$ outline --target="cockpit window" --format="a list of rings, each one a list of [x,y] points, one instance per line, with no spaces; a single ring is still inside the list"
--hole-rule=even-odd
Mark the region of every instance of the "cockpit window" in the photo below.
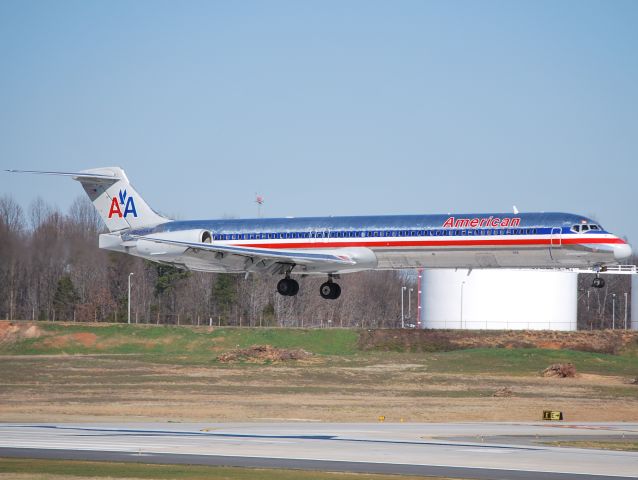
[[[600,225],[594,224],[586,224],[582,223],[584,224],[578,224],[571,226],[571,230],[576,233],[582,233],[590,231],[602,231],[602,227]]]

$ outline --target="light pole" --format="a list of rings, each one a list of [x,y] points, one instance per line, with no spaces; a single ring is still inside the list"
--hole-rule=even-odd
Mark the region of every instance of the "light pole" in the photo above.
[[[616,295],[614,292],[612,295],[612,330],[616,329],[615,328],[615,301]]]
[[[460,308],[460,328],[463,328],[463,298],[465,281],[462,281],[461,285],[461,289]]]
[[[417,291],[417,323],[416,321],[417,328],[421,328],[422,310],[421,300],[422,290],[422,274],[423,270],[419,268],[418,272]]]
[[[413,292],[413,288],[410,288],[408,291],[408,313],[407,318],[410,319],[411,319],[411,293]],[[410,323],[412,323],[411,321]]]
[[[401,327],[403,330],[404,326],[404,293],[407,287],[403,286],[401,288]]]
[[[132,323],[131,322],[131,276],[135,274],[131,271],[128,276],[128,324]]]

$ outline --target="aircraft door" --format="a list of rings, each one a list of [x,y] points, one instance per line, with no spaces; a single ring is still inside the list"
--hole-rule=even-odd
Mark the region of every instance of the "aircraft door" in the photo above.
[[[557,261],[558,259],[559,253],[562,246],[562,241],[561,228],[557,227],[553,227],[551,231],[550,238],[550,243],[549,247],[550,257],[552,260]]]

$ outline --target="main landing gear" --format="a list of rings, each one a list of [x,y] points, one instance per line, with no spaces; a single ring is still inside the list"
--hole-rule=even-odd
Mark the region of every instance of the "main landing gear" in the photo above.
[[[277,289],[278,293],[284,296],[294,296],[298,293],[299,289],[299,285],[296,280],[292,279],[287,276],[287,277],[279,281],[277,285]]]
[[[320,294],[322,298],[327,299],[338,299],[341,293],[341,289],[338,284],[333,282],[331,277],[327,282],[323,283],[320,288]]]
[[[278,293],[284,296],[295,296],[299,291],[299,284],[296,280],[292,279],[288,275],[277,283],[277,289]],[[322,284],[320,288],[320,294],[323,299],[338,299],[341,293],[341,289],[339,285],[333,281],[331,276],[328,281]]]

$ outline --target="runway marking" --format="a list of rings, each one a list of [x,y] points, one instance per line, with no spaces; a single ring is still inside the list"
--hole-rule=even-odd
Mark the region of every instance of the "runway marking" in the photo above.
[[[192,432],[161,430],[122,429],[87,427],[68,427],[52,425],[20,425],[21,428],[42,428],[47,429],[89,432],[95,432],[95,435],[89,435],[75,434],[79,437],[98,437],[96,433],[101,433],[100,437],[113,436],[159,436],[168,437],[173,436],[177,437],[184,436],[212,438],[267,439],[314,440],[326,441],[389,444],[406,445],[451,446],[462,446],[478,448],[489,448],[509,450],[546,450],[548,447],[536,446],[518,446],[495,444],[462,443],[456,442],[432,441],[392,440],[372,439],[362,439],[342,437],[335,435],[284,435],[252,434],[192,431]],[[108,431],[108,435],[103,434]]]

